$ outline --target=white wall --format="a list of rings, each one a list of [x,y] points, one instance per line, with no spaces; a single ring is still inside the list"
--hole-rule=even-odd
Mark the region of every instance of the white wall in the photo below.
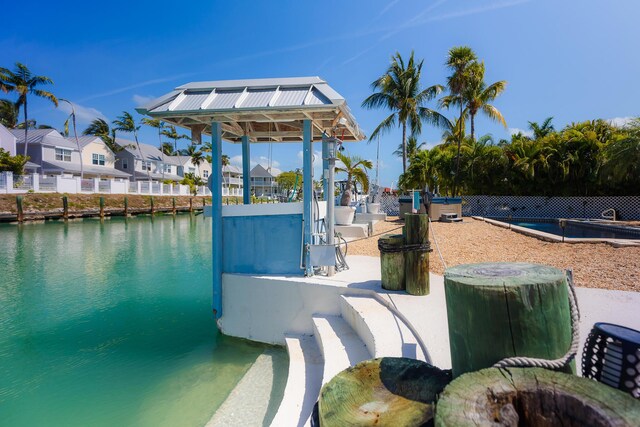
[[[9,152],[11,156],[16,156],[16,138],[7,128],[0,124],[0,148],[1,148]]]
[[[115,160],[115,156],[111,150],[103,143],[95,141],[86,145],[82,150],[82,157],[84,165],[89,165],[93,167],[97,167],[114,168]],[[105,165],[103,166],[93,164],[93,154],[101,154],[105,156]]]

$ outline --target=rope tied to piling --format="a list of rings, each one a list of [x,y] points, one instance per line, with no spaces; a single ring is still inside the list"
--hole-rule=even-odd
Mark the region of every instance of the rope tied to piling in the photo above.
[[[381,238],[378,242],[378,248],[381,253],[389,253],[412,252],[419,252],[426,253],[434,251],[431,247],[429,242],[424,243],[412,244],[408,244],[396,245],[387,243]]]
[[[570,308],[572,340],[570,347],[563,357],[554,360],[526,357],[511,357],[503,359],[492,366],[498,368],[519,367],[538,367],[555,370],[563,368],[573,360],[579,350],[579,328],[580,314],[573,279],[573,274],[572,270],[566,270],[568,293],[568,297]]]

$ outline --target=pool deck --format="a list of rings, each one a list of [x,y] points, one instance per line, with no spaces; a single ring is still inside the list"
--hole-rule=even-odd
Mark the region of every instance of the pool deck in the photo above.
[[[347,260],[351,268],[332,277],[316,276],[312,277],[224,275],[225,315],[220,323],[224,333],[255,340],[286,345],[289,352],[289,375],[283,400],[271,426],[308,425],[308,418],[321,386],[341,370],[369,357],[392,356],[412,357],[426,361],[442,369],[451,369],[445,294],[443,276],[430,274],[430,294],[426,296],[411,296],[405,293],[382,290],[380,283],[380,262],[378,257],[349,256]],[[640,330],[640,316],[635,315],[640,302],[640,293],[582,288],[577,288],[577,297],[582,316],[580,323],[580,343],[581,349],[592,327],[595,322],[611,322]],[[581,360],[578,354],[577,367],[580,373]],[[425,352],[421,351],[422,344],[427,348]]]
[[[640,246],[640,239],[623,239],[601,238],[587,238],[563,237],[558,235],[537,230],[512,224],[498,220],[487,218],[474,216],[472,218],[486,222],[490,224],[509,229],[520,233],[543,240],[553,242],[576,243],[607,243],[615,247],[627,247]]]

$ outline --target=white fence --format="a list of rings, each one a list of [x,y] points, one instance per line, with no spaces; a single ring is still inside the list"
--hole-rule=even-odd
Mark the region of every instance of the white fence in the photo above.
[[[137,194],[186,196],[191,195],[189,186],[177,184],[162,184],[158,182],[139,181],[135,182],[118,179],[92,179],[54,175],[55,176],[42,176],[37,174],[23,175],[14,175],[10,172],[0,172],[0,194],[6,194],[34,192],[39,193],[61,193],[74,194],[83,193],[90,194],[94,193],[109,194]],[[198,196],[210,196],[211,192],[205,185],[196,188]]]

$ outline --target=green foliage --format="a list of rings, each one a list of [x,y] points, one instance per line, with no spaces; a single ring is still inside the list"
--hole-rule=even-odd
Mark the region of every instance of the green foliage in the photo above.
[[[13,102],[9,100],[5,99],[0,99],[0,124],[10,129],[17,127],[18,117],[18,109],[17,105]]]
[[[364,193],[369,192],[369,180],[367,174],[367,170],[372,168],[373,166],[372,162],[361,158],[357,156],[347,156],[338,151],[337,157],[340,162],[342,162],[342,166],[335,168],[336,172],[342,172],[347,174],[346,187],[341,199],[341,206],[348,206],[351,198],[352,186],[360,184]]]
[[[11,156],[9,152],[1,148],[0,149],[0,172],[9,171],[16,175],[22,175],[24,171],[24,167],[30,157],[22,155]]]
[[[602,119],[571,124],[559,131],[554,130],[550,120],[545,120],[532,137],[514,134],[509,141],[503,140],[496,144],[490,136],[483,136],[476,141],[466,137],[461,144],[459,186],[462,194],[506,195],[572,196],[621,195],[637,195],[640,187],[640,119],[636,119],[623,128],[615,127]],[[445,143],[428,150],[422,150],[417,153],[406,173],[400,177],[400,189],[421,189],[427,186],[449,196],[454,192],[457,148],[455,143]]]
[[[422,71],[423,61],[414,59],[414,54],[412,51],[409,59],[406,63],[399,53],[392,56],[390,65],[385,73],[371,84],[375,92],[363,101],[362,106],[369,109],[378,109],[382,108],[391,111],[390,115],[381,122],[372,133],[369,140],[372,140],[398,126],[402,127],[403,167],[404,172],[407,162],[406,149],[407,127],[411,131],[411,135],[416,136],[420,134],[424,122],[440,127],[446,127],[449,121],[438,112],[429,108],[425,104],[436,97],[444,88],[439,85],[434,85],[425,89],[421,88],[420,80]]]
[[[184,177],[180,183],[180,184],[189,186],[191,192],[194,196],[197,195],[197,187],[207,184],[198,176],[194,174],[190,173],[185,173]]]
[[[302,187],[303,180],[301,172],[293,171],[289,171],[287,172],[283,172],[276,177],[276,181],[281,190],[285,193],[287,197],[291,197],[294,190],[297,189],[298,197],[299,198],[303,192],[299,191]]]

